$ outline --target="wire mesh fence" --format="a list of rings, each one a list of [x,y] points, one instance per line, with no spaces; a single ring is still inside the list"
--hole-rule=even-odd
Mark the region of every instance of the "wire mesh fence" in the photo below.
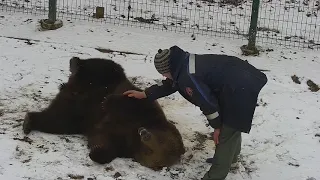
[[[64,0],[58,2],[58,17],[63,18],[65,17],[73,19],[81,18],[82,19],[95,21],[97,7],[104,7],[103,21],[109,22],[115,24],[120,24],[145,28],[165,30],[206,35],[225,36],[236,38],[245,38],[250,24],[250,13],[245,13],[245,11],[250,12],[251,8],[251,3],[244,3],[242,8],[225,7],[227,3],[219,2],[215,2],[212,0],[201,0],[203,1],[187,0],[78,0],[68,1]]]
[[[14,12],[21,12],[27,14],[33,14],[45,17],[46,15],[47,17],[49,4],[47,1],[48,0],[39,0],[35,1],[31,0],[0,0],[0,7],[1,11]]]
[[[57,0],[57,17],[63,19],[95,21],[144,28],[155,29],[188,33],[239,39],[247,40],[250,25],[252,0]],[[320,49],[320,21],[317,16],[320,9],[319,0],[260,0],[259,16],[257,30],[257,42],[261,44],[278,44],[295,47]],[[15,11],[40,15],[46,15],[49,8],[49,0],[0,0],[1,9],[5,11],[10,11],[10,7],[14,7]]]
[[[260,6],[259,21],[257,39],[258,43],[268,43],[284,45],[290,47],[298,47],[316,49],[320,49],[320,18],[318,18],[320,7],[320,0],[282,0],[278,1],[274,0],[260,0],[263,1]]]

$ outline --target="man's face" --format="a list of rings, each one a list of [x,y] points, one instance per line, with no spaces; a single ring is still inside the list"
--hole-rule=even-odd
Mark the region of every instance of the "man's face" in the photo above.
[[[171,72],[170,74],[169,72],[167,73],[162,74],[163,76],[172,80]]]

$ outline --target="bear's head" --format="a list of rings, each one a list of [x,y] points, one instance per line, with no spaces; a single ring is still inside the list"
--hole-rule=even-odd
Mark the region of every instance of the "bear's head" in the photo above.
[[[123,68],[118,64],[111,60],[107,59],[99,58],[95,58],[81,59],[78,57],[72,57],[69,62],[69,69],[71,73],[69,80],[73,83],[78,84],[102,87],[106,87],[112,84],[116,84],[125,80],[126,80],[126,75]]]

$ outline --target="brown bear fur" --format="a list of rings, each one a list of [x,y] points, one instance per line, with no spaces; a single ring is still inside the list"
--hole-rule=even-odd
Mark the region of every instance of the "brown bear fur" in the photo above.
[[[47,108],[40,112],[27,112],[23,126],[24,133],[28,134],[33,130],[55,134],[85,134],[88,138],[88,147],[90,150],[89,157],[94,161],[102,164],[111,162],[115,157],[123,157],[132,158],[144,166],[157,170],[163,167],[172,165],[177,162],[185,151],[181,135],[174,125],[167,121],[165,114],[156,100],[152,102],[146,99],[141,100],[124,96],[122,93],[130,89],[141,90],[133,85],[127,78],[122,67],[111,60],[95,58],[83,59],[75,57],[70,59],[70,70],[71,74],[67,82],[61,85],[58,93]]]

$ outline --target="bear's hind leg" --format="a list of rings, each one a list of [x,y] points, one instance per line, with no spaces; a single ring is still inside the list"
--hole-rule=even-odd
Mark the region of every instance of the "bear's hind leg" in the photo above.
[[[25,116],[23,124],[23,131],[25,134],[29,134],[32,130],[32,125],[29,113],[28,112]]]
[[[42,132],[54,134],[76,134],[81,133],[83,132],[82,123],[80,122],[72,123],[72,118],[64,117],[59,116],[51,114],[46,111],[42,111],[44,112],[28,112],[25,117],[24,119],[23,126],[23,130],[25,134],[29,134],[32,130],[36,130]]]

